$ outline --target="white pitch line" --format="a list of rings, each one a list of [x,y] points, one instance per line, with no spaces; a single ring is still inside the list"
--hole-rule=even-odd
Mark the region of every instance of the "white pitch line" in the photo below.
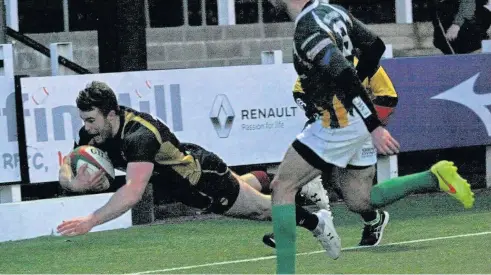
[[[206,267],[213,266],[226,265],[240,263],[248,262],[252,262],[275,259],[277,256],[268,256],[264,257],[252,258],[247,259],[227,261],[188,266],[184,266],[164,269],[158,270],[145,271],[136,273],[132,273],[131,275],[146,274],[175,271],[180,270],[185,270]],[[449,236],[430,238],[414,240],[397,242],[380,245],[376,247],[392,246],[397,245],[417,243],[449,239],[468,237],[479,236],[491,234],[491,231],[489,231],[476,233],[464,234]],[[325,250],[318,250],[320,251],[305,252],[295,254],[298,256],[317,254],[325,252]],[[354,246],[356,247],[351,247],[343,248],[342,251],[356,250],[360,249],[375,248],[370,246],[362,247]]]

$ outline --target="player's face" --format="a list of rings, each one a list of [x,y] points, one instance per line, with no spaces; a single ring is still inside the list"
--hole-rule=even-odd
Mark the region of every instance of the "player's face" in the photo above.
[[[104,143],[107,139],[111,138],[113,132],[112,125],[109,118],[112,115],[104,116],[98,108],[94,108],[93,110],[85,112],[80,110],[80,116],[84,122],[84,126],[86,130],[89,134],[93,136],[93,140],[95,144],[100,144]]]

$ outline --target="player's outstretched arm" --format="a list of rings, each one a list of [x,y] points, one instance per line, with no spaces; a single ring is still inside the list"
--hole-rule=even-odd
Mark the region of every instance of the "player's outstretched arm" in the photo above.
[[[154,164],[151,162],[130,162],[127,167],[126,184],[119,189],[118,189],[105,206],[94,212],[95,226],[104,223],[120,216],[130,209],[141,200],[143,194],[153,172]]]
[[[57,230],[61,235],[72,236],[84,234],[88,232],[94,227],[116,218],[120,216],[133,207],[141,198],[153,172],[154,164],[150,162],[130,162],[127,167],[127,175],[126,177],[127,183],[116,191],[107,203],[102,207],[91,214],[85,217],[76,218],[68,221],[65,221],[57,227]]]

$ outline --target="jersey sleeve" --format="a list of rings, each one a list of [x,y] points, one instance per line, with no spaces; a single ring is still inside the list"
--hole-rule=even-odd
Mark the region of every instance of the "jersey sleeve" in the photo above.
[[[369,86],[373,93],[374,97],[373,102],[377,111],[378,116],[381,121],[383,125],[387,125],[388,121],[390,117],[393,113],[398,101],[397,93],[389,77],[383,68],[384,67],[380,67],[369,82]]]
[[[358,57],[359,61],[357,67],[357,74],[361,81],[364,81],[367,77],[370,78],[375,74],[379,67],[380,60],[386,48],[384,42],[380,38],[380,37],[367,28],[367,26],[357,19],[351,16],[353,24],[350,36],[352,43],[355,48],[359,49],[360,53]]]
[[[128,163],[133,162],[154,162],[158,151],[160,148],[160,143],[155,135],[151,131],[147,129],[142,127],[142,128],[128,135],[124,138],[123,149],[123,153]]]

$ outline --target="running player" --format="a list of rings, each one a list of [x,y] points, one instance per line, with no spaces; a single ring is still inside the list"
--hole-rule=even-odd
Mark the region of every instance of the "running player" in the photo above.
[[[379,66],[375,74],[371,77],[364,80],[362,84],[366,87],[377,111],[377,114],[383,125],[386,126],[389,118],[397,105],[398,99],[395,89],[389,77],[383,67]],[[372,210],[361,214],[364,224],[362,236],[358,246],[376,246],[381,242],[385,228],[389,220],[389,215],[387,211]],[[293,96],[296,103],[304,110],[308,120],[306,125],[313,123],[318,116],[315,106],[307,104],[308,102],[305,98],[305,93],[301,86],[300,78],[298,78],[293,88]],[[325,194],[325,191],[319,191],[319,187],[313,184],[321,179],[317,178],[316,180],[302,187],[301,192],[305,193],[308,198],[319,206],[319,208],[329,210],[329,200]],[[263,241],[266,245],[275,248],[274,233],[264,234]],[[345,173],[342,168],[334,167],[332,173]],[[344,106],[338,101],[335,110],[343,110]],[[327,179],[332,179],[331,175],[324,173],[321,178]],[[355,54],[354,61],[354,65],[357,66],[358,60]],[[346,111],[338,111],[334,114],[346,114]],[[347,119],[342,117],[336,117],[335,119],[340,120]],[[316,187],[313,191],[311,186]],[[334,184],[333,181],[328,184]]]
[[[273,4],[283,4],[291,17],[295,19],[294,46],[294,66],[300,78],[306,101],[314,106],[320,117],[307,126],[288,149],[272,183],[273,225],[277,250],[277,272],[282,274],[295,273],[295,194],[302,186],[324,172],[330,172],[333,166],[344,168],[345,173],[341,173],[340,186],[347,206],[354,212],[363,214],[385,206],[416,191],[439,188],[462,202],[465,208],[472,207],[474,200],[469,184],[459,176],[453,163],[446,161],[438,162],[428,171],[389,180],[372,186],[377,156],[377,152],[386,155],[399,153],[399,144],[382,125],[370,96],[360,81],[373,76],[378,67],[380,59],[385,50],[384,42],[363,24],[339,6],[329,5],[327,1],[289,0],[274,0]],[[327,254],[333,258],[338,258],[341,250],[338,240],[328,238],[324,240]],[[360,48],[359,62],[355,70],[353,64],[353,48]],[[335,106],[343,106],[342,110]]]

